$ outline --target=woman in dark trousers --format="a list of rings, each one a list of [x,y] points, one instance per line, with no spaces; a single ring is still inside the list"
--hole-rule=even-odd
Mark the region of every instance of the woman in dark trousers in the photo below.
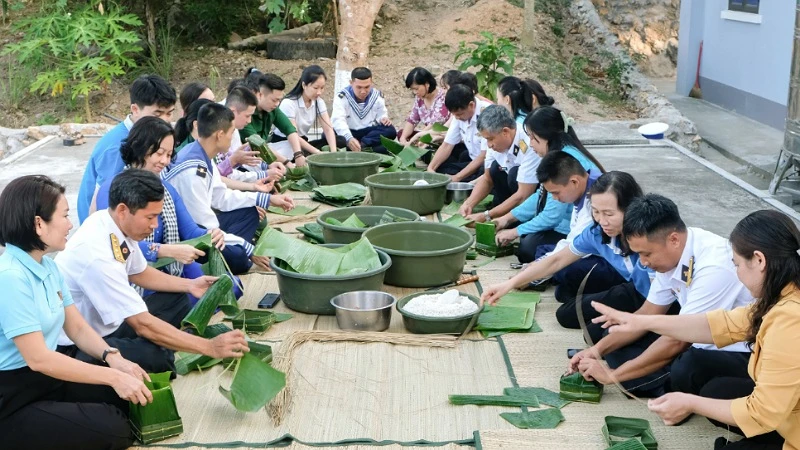
[[[695,395],[675,391],[648,402],[649,409],[661,417],[666,425],[680,424],[691,414],[703,415],[718,427],[746,436],[741,441],[729,442],[723,436],[717,439],[713,448],[736,450],[775,450],[800,448],[800,353],[796,350],[800,339],[800,231],[790,218],[774,210],[762,210],[750,214],[736,225],[729,238],[738,278],[756,299],[751,305],[730,310],[718,310],[703,314],[672,316],[627,314],[602,305],[594,306],[602,315],[593,321],[613,328],[609,331],[630,332],[649,331],[686,342],[713,344],[720,348],[739,342],[747,342],[752,350],[748,370],[749,377],[720,376],[712,379]]]
[[[86,323],[73,303],[70,292],[55,264],[45,253],[63,250],[72,225],[68,217],[69,210],[63,187],[44,176],[33,175],[19,178],[11,182],[0,195],[0,243],[7,249],[0,259],[0,284],[4,291],[0,299],[0,432],[3,449],[81,449],[120,449],[129,447],[133,440],[127,417],[128,401],[144,405],[152,401],[152,395],[143,382],[147,375],[138,365],[127,360],[111,347]],[[108,367],[86,364],[56,352],[57,341],[62,332],[86,352],[105,362]]]

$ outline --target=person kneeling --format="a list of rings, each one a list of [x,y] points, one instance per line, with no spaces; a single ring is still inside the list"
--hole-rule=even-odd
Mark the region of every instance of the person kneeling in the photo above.
[[[381,143],[381,136],[391,140],[397,138],[397,132],[389,118],[383,95],[379,90],[373,88],[372,73],[367,67],[359,67],[352,70],[350,86],[338,93],[334,99],[331,119],[336,135],[343,136],[350,150],[358,152],[369,146],[374,152],[386,154],[387,150]]]

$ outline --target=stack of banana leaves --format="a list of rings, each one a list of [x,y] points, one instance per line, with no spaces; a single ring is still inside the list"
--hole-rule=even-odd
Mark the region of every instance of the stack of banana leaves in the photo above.
[[[353,214],[343,221],[330,217],[324,221],[329,224],[349,228],[361,228],[365,229],[371,227],[364,222],[355,214]],[[398,216],[389,211],[385,211],[379,220],[373,226],[381,225],[386,223],[407,222],[414,220]]]
[[[324,186],[319,186],[313,189],[312,199],[316,201],[338,207],[355,206],[360,205],[365,199],[367,192],[366,186],[356,183],[343,183],[343,184]]]
[[[129,403],[129,418],[134,434],[139,441],[146,445],[173,436],[181,434],[183,430],[182,420],[178,412],[175,398],[170,383],[171,372],[149,374],[150,381],[144,380],[145,384],[152,394],[153,402],[145,406]]]
[[[478,318],[475,329],[481,332],[485,338],[498,336],[507,333],[534,333],[542,331],[534,318],[536,306],[540,301],[540,294],[533,292],[514,292],[504,295],[495,306],[486,305]]]
[[[325,242],[322,226],[315,222],[311,222],[295,228],[296,230],[302,233],[305,237],[307,241],[313,244],[324,244]]]
[[[381,165],[385,167],[384,172],[417,171],[416,165],[416,161],[431,151],[430,149],[426,148],[417,147],[409,145],[404,146],[398,142],[381,136],[381,144],[388,150],[388,155],[384,155],[384,159]]]
[[[603,394],[603,386],[595,381],[587,381],[581,373],[577,372],[570,375],[562,376],[560,380],[560,397],[565,400],[590,403],[599,403]]]

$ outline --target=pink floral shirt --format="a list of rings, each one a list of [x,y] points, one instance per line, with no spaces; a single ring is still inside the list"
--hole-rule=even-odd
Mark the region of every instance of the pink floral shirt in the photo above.
[[[445,105],[445,97],[446,93],[443,89],[439,89],[430,109],[425,104],[424,99],[416,98],[410,114],[406,121],[415,126],[421,123],[426,126],[438,122],[443,124],[449,119],[450,114]]]

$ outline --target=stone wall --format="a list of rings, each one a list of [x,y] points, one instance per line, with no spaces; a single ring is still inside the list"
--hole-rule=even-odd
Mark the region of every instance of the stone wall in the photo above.
[[[99,123],[93,124],[69,124],[42,126],[32,126],[25,129],[15,129],[0,127],[0,159],[10,156],[37,141],[42,139],[47,136],[54,135],[61,138],[70,137],[75,137],[80,134],[85,137],[96,136],[101,136],[111,129],[114,125]]]

